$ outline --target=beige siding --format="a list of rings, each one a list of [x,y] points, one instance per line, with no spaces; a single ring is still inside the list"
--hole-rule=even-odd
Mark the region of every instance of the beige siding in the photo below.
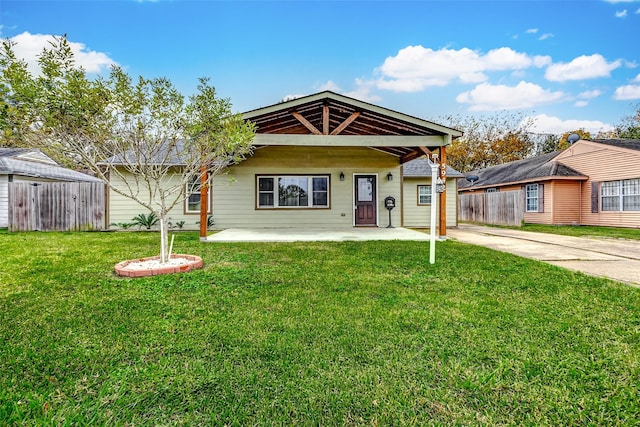
[[[552,224],[552,213],[553,209],[552,192],[552,186],[550,182],[537,183],[544,185],[544,202],[543,200],[544,207],[544,212],[526,212],[526,200],[525,205],[524,222],[534,224]],[[526,197],[526,185],[524,185],[525,189],[525,199]]]
[[[557,180],[548,184],[552,187],[549,209],[550,207],[552,214],[552,223],[558,225],[576,225],[580,224],[581,184],[577,181],[565,181]],[[547,208],[547,202],[545,199],[545,211]]]
[[[585,225],[632,227],[640,227],[640,212],[605,212],[591,213],[591,183],[594,181],[598,182],[640,178],[640,152],[581,141],[568,149],[558,157],[559,161],[579,171],[590,178],[581,184],[581,215],[580,223]]]
[[[428,178],[417,178],[405,177],[403,185],[403,205],[404,211],[403,226],[408,227],[415,227],[417,228],[430,226],[431,210],[431,205],[418,205],[418,196],[417,189],[418,185],[430,185],[432,179]],[[457,225],[457,179],[449,178],[447,181],[446,198],[447,196],[447,227],[453,227]]]
[[[386,226],[388,222],[388,212],[383,206],[383,200],[388,195],[395,196],[398,207],[392,211],[392,223],[400,224],[400,169],[397,158],[372,149],[356,147],[324,147],[272,146],[257,149],[252,157],[231,168],[228,174],[216,177],[213,182],[213,202],[215,228],[245,227],[317,227],[324,228],[351,227],[354,223],[354,174],[377,174],[378,216],[378,225]],[[256,209],[256,175],[270,175],[300,174],[309,175],[330,175],[330,209]],[[395,179],[388,181],[387,175],[390,171]],[[339,180],[340,173],[344,173],[345,181]]]
[[[0,175],[0,228],[8,228],[8,175]]]
[[[132,218],[139,214],[148,214],[149,212],[146,208],[131,199],[124,196],[108,188],[108,204],[109,214],[107,220],[107,226],[113,223],[127,223],[131,222]],[[183,229],[198,229],[199,213],[185,213],[184,201],[179,201],[175,207],[171,210],[169,215],[170,221],[174,224],[179,221],[185,221]],[[111,183],[119,188],[126,189],[124,181],[116,175],[111,175]],[[177,176],[168,181],[168,185],[177,185],[181,179]],[[142,198],[148,193],[141,189],[140,196]],[[135,181],[131,178],[126,181],[133,186]]]

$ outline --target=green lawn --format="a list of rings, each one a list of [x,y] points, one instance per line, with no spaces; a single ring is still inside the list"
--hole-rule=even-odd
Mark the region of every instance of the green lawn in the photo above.
[[[572,236],[583,237],[609,238],[622,239],[627,239],[640,240],[640,229],[636,228],[605,227],[591,226],[558,226],[552,225],[526,224],[521,227],[508,227],[524,231],[540,232]]]
[[[0,232],[0,425],[418,425],[638,425],[640,417],[640,290],[506,254],[449,241],[438,243],[435,267],[428,264],[428,242],[361,242],[257,244],[201,244],[196,233],[177,233],[175,251],[202,255],[206,268],[185,274],[136,279],[114,278],[113,265],[121,260],[156,254],[157,233],[36,233],[10,234]]]

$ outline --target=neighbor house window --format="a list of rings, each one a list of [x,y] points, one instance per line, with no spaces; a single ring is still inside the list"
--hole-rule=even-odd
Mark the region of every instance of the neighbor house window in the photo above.
[[[297,176],[257,176],[257,204],[259,208],[325,208],[329,207],[329,176]]]
[[[526,212],[538,212],[539,192],[539,188],[538,184],[527,184],[526,187],[526,200],[525,198],[526,206]]]
[[[616,181],[602,182],[600,186],[601,192],[601,207],[602,211],[640,211],[640,179],[632,179]]]
[[[499,192],[499,189],[495,187],[491,188],[487,188],[486,190],[486,193],[490,193]]]
[[[431,204],[431,185],[418,185],[418,205],[426,205]]]
[[[194,175],[189,181],[186,186],[186,190],[185,212],[188,213],[200,213],[200,191],[201,185],[200,180],[200,176]],[[210,208],[206,210],[210,213]]]

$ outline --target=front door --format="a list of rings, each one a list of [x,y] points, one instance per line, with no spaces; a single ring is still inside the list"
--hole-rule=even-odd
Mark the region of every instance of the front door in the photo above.
[[[376,183],[376,175],[355,175],[355,226],[377,226],[377,206]]]

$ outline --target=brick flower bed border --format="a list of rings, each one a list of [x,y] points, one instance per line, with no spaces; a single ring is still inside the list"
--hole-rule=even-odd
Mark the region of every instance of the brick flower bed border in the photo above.
[[[125,277],[142,277],[185,272],[203,267],[203,262],[201,257],[193,255],[179,254],[172,254],[170,258],[174,259],[179,258],[188,260],[188,263],[180,265],[174,265],[158,266],[151,269],[135,269],[127,266],[133,263],[137,263],[152,260],[157,260],[161,258],[158,256],[129,260],[121,262],[115,265],[115,271],[117,275]]]

